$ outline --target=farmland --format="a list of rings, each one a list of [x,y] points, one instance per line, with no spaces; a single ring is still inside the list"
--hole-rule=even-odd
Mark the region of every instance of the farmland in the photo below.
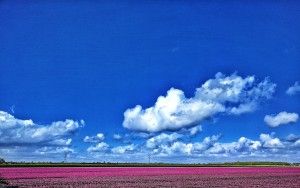
[[[299,187],[300,183],[300,168],[296,167],[36,167],[32,168],[28,167],[19,167],[17,168],[11,167],[9,168],[0,168],[0,175],[2,179],[2,186],[10,187],[159,187],[157,186],[169,187],[242,187]]]

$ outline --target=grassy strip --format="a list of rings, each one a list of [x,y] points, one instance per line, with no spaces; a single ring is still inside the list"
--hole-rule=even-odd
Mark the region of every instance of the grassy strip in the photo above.
[[[241,162],[223,163],[219,163],[197,164],[189,164],[167,163],[52,163],[34,162],[30,163],[24,162],[8,162],[6,163],[0,164],[0,167],[243,167],[247,166],[251,167],[252,166],[256,167],[261,166],[299,166],[300,164],[298,163],[276,162]]]

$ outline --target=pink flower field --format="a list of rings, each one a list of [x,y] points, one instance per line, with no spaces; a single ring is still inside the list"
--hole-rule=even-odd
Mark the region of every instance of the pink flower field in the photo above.
[[[0,176],[2,180],[2,187],[300,187],[300,168],[294,167],[106,167],[40,167],[32,168],[0,168]]]

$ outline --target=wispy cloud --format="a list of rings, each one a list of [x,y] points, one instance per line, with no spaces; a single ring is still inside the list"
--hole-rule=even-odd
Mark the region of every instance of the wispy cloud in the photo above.
[[[122,138],[123,137],[119,134],[113,134],[113,138],[117,140],[121,140]]]
[[[294,95],[300,92],[300,86],[298,81],[296,81],[293,86],[291,86],[286,90],[286,94],[290,95]]]
[[[284,111],[282,112],[281,112],[276,115],[266,115],[264,118],[265,123],[269,125],[271,127],[277,127],[284,124],[294,123],[298,121],[299,115],[296,113],[289,113]]]

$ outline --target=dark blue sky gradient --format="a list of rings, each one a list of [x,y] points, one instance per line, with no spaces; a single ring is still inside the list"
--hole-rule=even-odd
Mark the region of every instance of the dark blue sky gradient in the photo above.
[[[128,131],[122,127],[123,111],[138,104],[147,107],[152,106],[158,97],[165,94],[171,86],[183,90],[188,97],[192,96],[196,88],[219,72],[230,74],[236,71],[243,76],[254,75],[261,80],[268,76],[278,86],[273,99],[263,104],[257,112],[238,116],[220,116],[215,124],[211,125],[211,121],[203,122],[203,133],[196,140],[212,134],[221,133],[225,142],[235,140],[242,136],[257,138],[262,131],[268,133],[275,131],[277,135],[285,136],[291,132],[300,134],[299,126],[284,126],[272,129],[265,125],[262,118],[267,114],[271,114],[286,110],[299,113],[299,96],[290,97],[285,94],[286,89],[300,78],[300,21],[300,1],[250,1],[241,3],[237,1],[0,1],[0,110],[10,112],[10,107],[15,106],[15,117],[32,120],[39,123],[47,123],[68,118],[85,120],[86,125],[78,134],[76,143],[81,147],[79,140],[86,135],[92,135],[98,132],[104,132],[110,140],[113,133],[124,133]]]

